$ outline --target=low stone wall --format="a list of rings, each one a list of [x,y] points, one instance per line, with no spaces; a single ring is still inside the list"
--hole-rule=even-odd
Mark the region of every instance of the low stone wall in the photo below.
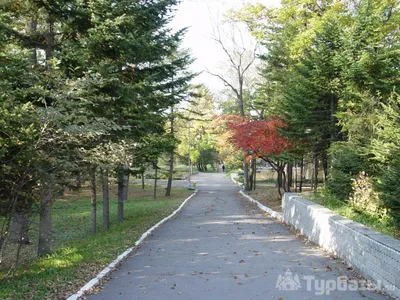
[[[284,222],[290,224],[315,243],[343,259],[360,272],[365,277],[376,283],[377,287],[385,291],[391,295],[400,298],[400,241],[391,237],[376,232],[358,223],[352,221],[346,218],[335,214],[330,210],[309,200],[302,198],[294,193],[286,193],[283,198],[283,218]]]

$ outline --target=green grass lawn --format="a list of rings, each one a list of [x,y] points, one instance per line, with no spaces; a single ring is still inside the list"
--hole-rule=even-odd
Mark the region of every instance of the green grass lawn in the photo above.
[[[110,205],[111,229],[107,231],[101,231],[101,194],[99,194],[98,209],[98,225],[99,233],[92,235],[90,228],[90,203],[88,191],[68,194],[62,199],[56,201],[53,206],[53,234],[54,242],[53,247],[55,251],[51,256],[35,260],[37,242],[24,247],[21,256],[22,265],[14,277],[2,280],[0,284],[0,299],[60,299],[75,292],[118,256],[128,248],[133,246],[142,234],[162,219],[172,213],[192,192],[182,188],[174,188],[172,197],[164,197],[165,187],[158,187],[158,200],[152,198],[152,187],[147,186],[145,191],[134,185],[130,186],[129,200],[125,202],[125,221],[120,224],[116,224],[117,204],[115,197],[115,187],[111,187],[110,196],[111,200]],[[6,254],[5,263],[0,271],[1,278],[5,275],[13,256],[13,250],[12,246]],[[34,224],[30,234],[33,241],[37,240],[36,224]]]

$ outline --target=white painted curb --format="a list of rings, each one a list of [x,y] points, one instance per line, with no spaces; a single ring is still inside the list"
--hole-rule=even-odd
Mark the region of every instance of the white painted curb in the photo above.
[[[247,195],[242,191],[240,191],[240,195],[241,194],[252,202],[256,204],[262,210],[266,212],[274,218],[278,219],[279,221],[283,221],[283,217],[282,214],[275,211],[268,207],[263,205],[258,201],[254,199],[248,195]]]
[[[94,286],[98,285],[101,279],[112,272],[116,265],[117,265],[131,253],[139,245],[156,229],[171,218],[177,214],[190,199],[196,195],[197,189],[193,194],[186,199],[179,207],[179,208],[170,215],[159,222],[142,235],[140,239],[135,242],[134,246],[128,249],[120,255],[94,278],[87,283],[76,293],[67,298],[67,300],[76,300],[83,296],[87,292],[91,290]]]
[[[234,178],[237,176],[234,176],[238,174],[231,173],[230,177],[233,182],[237,184],[238,183]]]
[[[239,187],[243,188],[243,183],[241,183],[235,180],[235,179],[237,176],[237,174],[236,173],[232,173],[230,177],[231,179],[234,183],[239,185]]]

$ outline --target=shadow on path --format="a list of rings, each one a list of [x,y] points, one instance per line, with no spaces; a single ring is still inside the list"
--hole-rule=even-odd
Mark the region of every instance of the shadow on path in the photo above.
[[[367,291],[330,291],[328,295],[317,295],[325,289],[326,280],[337,281],[338,276],[347,276],[354,279],[354,275],[341,261],[332,259],[320,249],[299,239],[278,222],[263,214],[252,205],[237,196],[238,188],[221,173],[204,173],[196,176],[198,193],[175,219],[169,221],[160,228],[112,274],[111,278],[99,293],[87,298],[92,299],[144,299],[148,300],[165,299],[230,299],[276,299],[386,299],[381,295]],[[319,284],[315,287],[315,282],[310,280],[309,285],[303,276],[314,276]],[[293,290],[289,291],[278,290],[277,285],[282,289],[288,288]],[[289,269],[292,273],[285,275]]]

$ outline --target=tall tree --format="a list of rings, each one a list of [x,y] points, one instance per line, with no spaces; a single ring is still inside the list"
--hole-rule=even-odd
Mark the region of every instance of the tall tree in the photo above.
[[[41,231],[44,235],[40,242],[39,255],[47,254],[50,250],[51,205],[59,190],[68,184],[68,177],[88,167],[129,167],[133,156],[126,153],[148,135],[163,134],[165,118],[163,111],[181,100],[169,94],[172,85],[178,89],[186,85],[191,76],[183,72],[190,61],[188,54],[169,59],[179,46],[184,31],[173,33],[167,26],[176,1],[118,2],[105,0],[99,1],[28,1],[6,2],[0,14],[1,48],[5,72],[1,72],[3,87],[8,88],[7,93],[1,94],[1,114],[6,118],[1,127],[2,156],[5,160],[0,167],[5,175],[1,191],[2,215],[8,217],[2,227],[0,248],[2,252],[14,214],[32,211],[33,204],[41,198]],[[123,146],[126,151],[115,151],[121,156],[108,159],[107,154]],[[93,221],[96,213],[96,200],[93,199]],[[8,128],[18,127],[22,129],[12,131]],[[127,180],[123,185],[126,196]],[[13,185],[6,178],[14,178]]]
[[[223,82],[226,87],[230,90],[234,97],[240,116],[246,116],[249,112],[245,110],[245,90],[250,88],[250,86],[254,85],[255,75],[250,73],[255,69],[258,47],[258,42],[254,42],[251,50],[244,43],[241,31],[240,25],[232,21],[229,23],[232,27],[231,34],[231,42],[229,43],[223,37],[220,27],[216,26],[214,40],[220,47],[225,55],[229,67],[224,72],[226,73],[216,73],[209,71],[208,72]],[[249,165],[247,161],[243,161],[243,165],[245,182],[245,190],[251,190],[252,188],[250,182]]]

